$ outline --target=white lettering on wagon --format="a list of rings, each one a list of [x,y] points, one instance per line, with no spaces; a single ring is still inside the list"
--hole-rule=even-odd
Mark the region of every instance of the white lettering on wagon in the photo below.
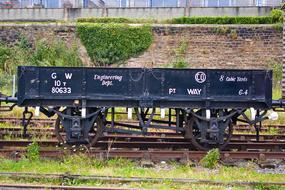
[[[249,93],[247,89],[240,89],[238,93],[240,97],[241,96],[247,96]]]
[[[169,88],[169,95],[174,94],[176,94],[176,88]]]
[[[228,82],[247,82],[248,80],[248,78],[247,77],[235,76],[230,76],[220,75],[219,80],[221,82],[225,82],[223,81]]]
[[[123,78],[123,76],[117,75],[99,75],[95,74],[94,76],[94,80],[100,81],[102,86],[113,86],[113,81],[116,81],[121,82]]]
[[[205,73],[203,72],[198,72],[195,74],[195,78],[196,82],[200,83],[204,83],[206,81],[207,77]]]
[[[53,80],[53,85],[51,89],[51,93],[54,94],[71,94],[72,92],[72,90],[70,86],[69,88],[67,81],[64,81],[57,78],[57,73],[53,73],[52,72],[51,77],[54,81]],[[72,77],[72,73],[64,73],[65,78],[66,80],[70,80]]]
[[[187,89],[188,94],[191,95],[201,95],[202,89]]]
[[[65,73],[66,80],[67,79],[71,79],[72,77],[72,73]]]
[[[52,79],[56,79],[57,77],[56,73],[52,73],[51,76]]]

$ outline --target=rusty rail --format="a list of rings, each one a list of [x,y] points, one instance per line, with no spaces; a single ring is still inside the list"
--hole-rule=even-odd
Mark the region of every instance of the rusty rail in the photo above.
[[[158,178],[136,177],[128,177],[128,178],[116,176],[101,176],[93,175],[85,176],[73,174],[51,174],[29,173],[19,173],[1,172],[0,175],[2,177],[16,178],[43,179],[69,179],[98,181],[98,180],[102,181],[111,182],[122,182],[126,183],[135,182],[145,182],[160,183],[166,181],[170,181],[176,183],[184,183],[188,184],[192,183],[199,184],[225,185],[231,185],[254,186],[262,184],[263,185],[272,185],[285,186],[285,182],[265,182],[249,181],[251,182],[243,181],[229,181],[207,180],[192,179],[182,178]],[[57,186],[62,188],[64,186]]]

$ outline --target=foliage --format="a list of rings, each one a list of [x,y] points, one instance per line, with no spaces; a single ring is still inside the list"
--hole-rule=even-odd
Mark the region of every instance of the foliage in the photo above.
[[[212,169],[216,167],[220,158],[220,154],[218,149],[213,149],[209,151],[208,151],[206,156],[204,157],[203,158],[201,161],[202,166],[206,168]]]
[[[77,19],[77,22],[81,22],[98,23],[130,23],[128,24],[135,23],[156,23],[159,21],[152,19],[135,19],[131,18],[113,17],[90,17],[88,18],[81,18]]]
[[[282,31],[283,29],[283,23],[277,23],[273,25],[273,28],[277,31]]]
[[[167,67],[172,68],[176,68],[180,69],[189,67],[188,66],[188,63],[186,62],[184,58],[175,58],[173,62],[169,65]]]
[[[214,32],[218,34],[226,34],[231,33],[231,29],[227,26],[221,26],[223,27],[218,27],[214,29]]]
[[[71,48],[68,49],[63,41],[59,40],[54,40],[53,42],[49,43],[45,40],[41,40],[36,43],[36,47],[30,61],[31,65],[42,66],[82,66],[82,63],[77,53],[77,48],[74,44]]]
[[[105,24],[78,23],[76,32],[82,42],[85,46],[90,57],[93,61],[99,63],[99,65],[108,65],[116,63],[121,63],[131,57],[139,54],[146,50],[151,44],[153,39],[152,35],[151,26],[132,26],[125,24],[117,24],[113,23]]]
[[[32,144],[31,144],[27,147],[27,151],[26,156],[29,160],[34,161],[39,160],[40,157],[39,152],[39,146],[37,142],[35,141],[33,141]]]
[[[232,17],[225,16],[221,17],[182,17],[170,19],[166,21],[167,23],[172,24],[271,24],[276,23],[272,16],[267,16],[247,17]]]
[[[4,44],[0,44],[0,68],[2,71],[6,71],[6,61],[11,57],[12,53],[10,49],[6,46]]]
[[[12,75],[16,73],[17,66],[22,65],[48,66],[82,66],[82,62],[78,54],[78,48],[75,44],[68,48],[63,41],[59,40],[50,40],[49,42],[42,40],[37,41],[33,48],[26,37],[21,37],[18,43],[13,46],[9,47],[6,45],[0,43],[0,87],[4,87],[7,88],[7,84],[11,84]]]
[[[270,60],[272,61],[269,61],[267,67],[273,71],[273,77],[272,75],[273,81],[273,88],[272,95],[273,99],[280,99],[282,96],[282,88],[281,84],[282,80],[282,67],[283,67],[282,63],[281,63],[274,61]]]
[[[250,16],[244,17],[240,16],[236,17],[232,16],[228,16],[208,17],[182,17],[166,20],[166,23],[173,24],[271,24],[282,23],[283,21],[283,12],[282,10],[274,9],[273,11],[272,9],[270,16]]]
[[[274,24],[275,23],[279,23],[277,22],[282,23],[283,21],[283,11],[278,9],[273,9],[275,10],[272,10],[270,15],[273,19]]]
[[[283,67],[282,63],[279,63],[274,61],[270,61],[268,64],[268,68],[271,69],[272,69],[273,73],[273,86],[275,87],[281,84],[282,78],[282,67]]]
[[[182,17],[165,20],[160,21],[152,19],[134,19],[130,18],[114,17],[97,17],[81,18],[77,19],[77,22],[103,23],[150,23],[148,24],[155,23],[180,24],[271,24],[283,22],[283,11],[278,9],[274,9],[273,11],[272,9],[270,16],[258,16],[236,17],[232,16],[232,17],[228,16],[206,17]]]
[[[19,48],[23,49],[26,50],[27,50],[33,46],[29,43],[29,42],[27,38],[24,36],[22,36],[19,41],[19,46],[18,44]]]
[[[188,45],[186,42],[187,41],[182,41],[177,49],[174,50],[175,57],[172,61],[171,63],[166,65],[167,68],[187,68],[189,66],[186,60],[185,61],[185,57]]]
[[[238,34],[236,30],[231,30],[230,34],[228,35],[230,36],[232,40],[236,40],[238,38]]]

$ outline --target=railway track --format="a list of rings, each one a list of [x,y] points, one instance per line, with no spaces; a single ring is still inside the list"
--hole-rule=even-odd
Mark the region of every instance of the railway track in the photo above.
[[[103,139],[97,142],[94,148],[98,148],[107,150],[114,149],[120,149],[124,148],[141,150],[156,149],[181,150],[196,150],[194,146],[189,142],[182,138],[179,142],[177,139],[172,139],[169,141],[157,141],[141,140],[141,138],[135,139],[137,138],[131,138],[127,140],[118,140],[115,138],[111,138],[109,139]],[[243,141],[237,140],[239,141],[231,141],[226,148],[226,150],[256,150],[279,151],[283,151],[285,148],[285,141],[258,141],[260,142],[252,141]],[[0,148],[24,148],[33,142],[32,140],[0,140]],[[42,148],[49,147],[66,147],[66,145],[59,145],[57,140],[40,140],[36,141]],[[69,148],[77,147],[81,146],[69,146]]]
[[[55,119],[51,119],[45,118],[47,119],[37,118],[32,118],[30,124],[32,126],[38,126],[36,127],[43,126],[53,126],[55,121]],[[22,118],[15,117],[12,117],[8,118],[0,118],[0,123],[7,123],[20,126],[22,123]]]
[[[0,184],[0,189],[5,190],[18,190],[16,189],[23,190],[29,190],[33,189],[40,190],[44,190],[48,189],[53,190],[135,190],[133,189],[119,188],[105,187],[107,188],[101,187],[95,187],[77,186],[71,186],[47,185],[37,185],[19,184]]]
[[[205,154],[205,152],[194,151],[195,147],[181,135],[171,132],[151,132],[149,136],[123,134],[105,133],[96,146],[88,150],[85,146],[71,146],[59,145],[55,137],[53,128],[49,127],[37,127],[34,125],[30,128],[32,131],[31,135],[41,137],[41,135],[48,135],[46,140],[39,140],[35,141],[41,146],[41,155],[49,157],[59,157],[67,154],[81,152],[96,157],[115,157],[138,158],[142,158],[146,157],[167,159],[167,157],[181,159],[201,159]],[[285,134],[273,135],[261,135],[259,140],[257,143],[255,134],[234,134],[230,143],[226,148],[226,152],[221,153],[223,158],[244,159],[276,159],[274,158],[284,159],[285,155]],[[0,155],[10,157],[24,155],[26,147],[34,141],[31,140],[0,140]],[[11,138],[16,137],[21,137],[22,132],[22,127],[14,127],[12,128],[0,128],[0,136],[10,135]],[[44,120],[40,119],[36,119],[32,122],[40,122],[40,126],[47,126],[55,121],[52,119]],[[20,118],[11,118],[9,119],[0,119],[0,122],[20,122]],[[283,128],[283,125],[279,126],[263,126],[269,128]],[[240,128],[248,128],[248,126],[243,125],[236,127]]]
[[[123,141],[130,141],[130,139],[133,139],[143,141],[185,141],[184,137],[180,134],[168,132],[150,132],[147,136],[137,135],[120,134],[108,133],[106,132],[102,138],[102,139],[106,139],[115,138],[116,140]],[[27,134],[30,134],[32,138],[33,137],[39,137],[55,139],[56,137],[52,128],[34,128]],[[14,128],[0,128],[0,137],[5,138],[3,137],[7,136],[11,138],[21,138],[22,136],[22,128],[18,127]],[[260,141],[271,141],[269,140],[276,141],[285,141],[285,134],[271,135],[267,135],[261,134],[259,137]],[[257,138],[255,134],[242,134],[235,133],[237,134],[233,134],[232,139],[234,141],[242,140],[245,141],[253,141]]]
[[[158,178],[136,177],[130,177],[108,176],[101,176],[93,175],[85,176],[87,175],[65,174],[51,174],[29,173],[17,173],[1,172],[0,177],[7,177],[17,179],[25,178],[26,179],[57,179],[64,180],[68,179],[77,180],[102,181],[107,182],[120,182],[124,183],[137,182],[143,182],[162,183],[166,181],[183,184],[205,184],[218,185],[249,186],[253,187],[257,185],[266,185],[270,186],[274,185],[281,186],[285,186],[285,182],[266,182],[244,181],[229,181],[207,180],[192,179],[184,178]],[[70,186],[56,186],[54,187],[65,188],[70,188]],[[81,190],[81,187],[73,187],[76,188],[80,188]],[[100,189],[107,189],[105,188],[97,188]],[[82,187],[85,188],[90,189],[87,187]],[[38,187],[40,186],[35,186]]]
[[[80,153],[81,154],[86,154],[87,156],[99,159],[121,158],[136,159],[142,159],[154,161],[154,162],[164,160],[176,160],[187,161],[192,160],[199,161],[208,153],[205,151],[191,151],[181,150],[177,151],[161,150],[136,150],[136,151],[129,149],[105,150],[98,150],[94,149],[86,151],[87,150],[78,150],[76,151],[68,149],[64,150],[63,149],[59,150],[59,149],[46,150],[42,149],[40,152],[40,157],[51,158],[60,158],[71,155]],[[261,163],[273,159],[284,159],[285,155],[285,152],[279,152],[257,151],[221,151],[220,154],[221,160],[228,163],[233,163],[237,160],[243,159],[244,160],[257,160]],[[3,157],[17,159],[23,157],[26,153],[26,149],[0,149],[0,156]]]
[[[50,132],[54,131],[54,127],[55,119],[32,118],[30,124],[30,129],[37,131],[45,131]],[[260,132],[266,132],[275,131],[281,134],[284,133],[285,135],[285,125],[263,125],[261,129],[260,128]],[[0,118],[0,123],[6,123],[11,124],[17,126],[21,126],[22,124],[22,118],[14,117],[10,117],[12,118]],[[242,124],[238,124],[240,125],[234,126],[234,130],[238,132],[255,132],[254,128],[248,125]],[[14,128],[8,127],[10,128],[0,128],[0,130],[4,130],[4,129],[16,131],[21,131],[23,127],[12,127]],[[137,123],[137,121],[127,120],[123,120],[122,123],[133,124]],[[38,128],[33,128],[36,127]]]

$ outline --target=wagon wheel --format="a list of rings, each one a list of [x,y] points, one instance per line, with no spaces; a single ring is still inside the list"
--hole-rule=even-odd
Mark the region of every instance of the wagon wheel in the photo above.
[[[191,142],[197,150],[205,150],[205,151],[209,150],[213,148],[217,148],[221,150],[223,150],[229,143],[233,134],[233,125],[230,121],[224,132],[224,140],[222,144],[210,144],[206,142],[201,142],[201,132],[199,128],[198,127],[199,121],[200,123],[199,119],[194,116],[190,118],[190,119],[186,121],[185,132],[186,132],[185,135],[186,138],[191,140]],[[209,124],[208,121],[207,124]]]
[[[90,142],[88,147],[90,147],[94,146],[102,135],[104,127],[104,122],[101,116],[99,115],[94,123],[92,128],[91,129],[89,133],[89,143]],[[90,135],[91,133],[95,133],[95,135],[93,136]]]

